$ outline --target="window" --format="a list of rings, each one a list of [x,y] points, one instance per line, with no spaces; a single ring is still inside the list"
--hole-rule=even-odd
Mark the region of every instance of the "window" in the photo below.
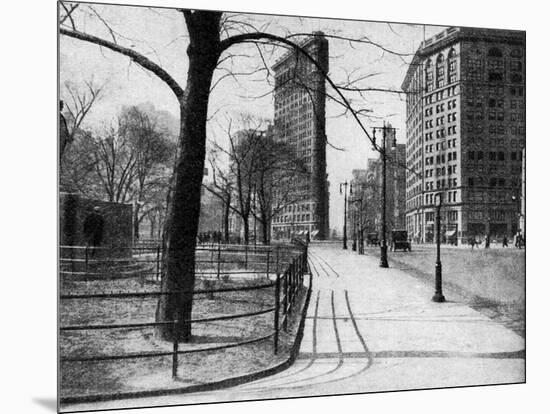
[[[496,159],[496,152],[489,152],[489,158],[491,161],[495,161]]]
[[[510,68],[512,71],[516,71],[521,72],[522,70],[522,62],[520,61],[511,61],[510,64]]]
[[[477,156],[478,160],[483,160],[484,156],[484,155],[483,151],[478,151]]]
[[[521,83],[523,82],[523,78],[521,74],[513,73],[512,72],[510,79],[512,83]]]
[[[433,72],[431,64],[431,60],[427,59],[425,66],[425,91],[428,92],[433,90]],[[430,103],[431,101],[431,96],[430,98]]]
[[[490,72],[488,75],[488,81],[491,82],[498,82],[503,80],[503,76],[502,73],[494,72]]]
[[[503,56],[502,52],[500,49],[496,48],[491,48],[488,53],[489,58],[490,57],[497,58],[502,58]]]
[[[444,83],[444,58],[442,54],[439,54],[436,61],[436,88],[440,88]]]
[[[448,83],[451,83],[456,82],[457,78],[457,70],[456,53],[454,48],[451,48],[448,54]]]

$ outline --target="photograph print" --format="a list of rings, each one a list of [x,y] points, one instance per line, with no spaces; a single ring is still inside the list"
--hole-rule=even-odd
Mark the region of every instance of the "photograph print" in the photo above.
[[[526,123],[526,32],[501,28],[446,26],[436,22],[399,23],[195,9],[136,5],[59,1],[58,8],[58,408],[61,413],[151,407],[525,383]]]

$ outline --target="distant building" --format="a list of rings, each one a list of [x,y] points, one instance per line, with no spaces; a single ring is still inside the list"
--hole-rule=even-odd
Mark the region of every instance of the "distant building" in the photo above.
[[[406,161],[408,167],[406,193],[406,226],[417,242],[432,242],[434,238],[435,202],[438,192],[442,197],[442,225],[445,240],[449,242],[466,242],[468,238],[489,234],[494,237],[514,234],[518,228],[516,195],[521,190],[522,152],[525,146],[525,32],[516,31],[452,27],[421,43],[406,74],[401,88],[407,93],[407,138]]]
[[[274,105],[274,125],[276,138],[294,147],[298,156],[304,159],[311,175],[309,181],[297,180],[293,183],[293,190],[298,193],[297,201],[285,207],[283,211],[275,216],[272,223],[272,234],[274,238],[287,238],[309,232],[311,236],[323,239],[328,238],[329,226],[329,192],[326,168],[325,96],[325,79],[323,74],[328,72],[328,42],[321,32],[317,32],[300,44],[319,65],[316,65],[300,53],[289,51],[278,60],[273,67],[275,74]]]
[[[388,128],[386,131],[386,154],[387,158],[386,167],[386,224],[388,235],[392,230],[405,229],[406,215],[406,179],[405,144],[396,144],[395,131],[390,124],[385,124]],[[367,212],[368,228],[369,232],[381,232],[382,208],[382,158],[379,153],[378,158],[369,158],[365,174],[367,182],[364,197],[367,201]]]

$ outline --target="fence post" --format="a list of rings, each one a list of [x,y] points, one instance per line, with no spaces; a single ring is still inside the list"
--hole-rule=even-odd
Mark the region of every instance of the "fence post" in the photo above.
[[[269,278],[270,272],[269,274],[270,268],[270,249],[268,249],[267,252],[267,257],[266,272],[266,276],[268,280]]]
[[[214,254],[214,247],[213,242],[210,247],[211,247],[211,255],[210,262],[213,262]],[[204,246],[207,248],[207,245]]]
[[[278,273],[276,274],[275,293],[275,299],[274,322],[274,331],[275,329],[274,338],[274,354],[277,354],[278,350],[279,330],[279,322],[280,300],[280,274]]]
[[[178,328],[179,324],[177,320],[175,322],[174,320],[173,333],[172,331],[173,337],[173,345],[172,366],[172,378],[175,379],[177,378],[178,358]]]
[[[290,302],[290,306],[289,313],[292,313],[292,309],[294,301],[295,294],[296,278],[296,258],[294,258],[292,263],[291,266],[291,285]]]
[[[287,320],[288,298],[288,294],[289,290],[288,287],[289,286],[288,279],[288,273],[289,275],[288,269],[286,270],[284,274],[283,279],[283,289],[284,293],[283,304],[283,313],[284,319],[283,324],[283,328],[286,333],[287,329]]]
[[[276,249],[276,273],[279,274],[279,254],[280,246],[277,246]]]
[[[85,272],[87,275],[88,271],[88,251],[89,247],[87,246],[86,245],[85,252]]]
[[[221,244],[218,244],[218,249],[217,266],[217,278],[218,280],[220,279],[220,275],[221,257]]]
[[[160,277],[160,246],[161,245],[157,244],[156,253],[156,280],[158,281]]]

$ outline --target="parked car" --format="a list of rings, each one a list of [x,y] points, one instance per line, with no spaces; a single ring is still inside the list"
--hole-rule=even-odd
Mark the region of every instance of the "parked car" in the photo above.
[[[378,233],[368,233],[367,235],[366,242],[367,246],[378,246],[379,244],[379,242]]]
[[[404,251],[411,251],[411,244],[408,238],[408,233],[404,230],[395,230],[391,232],[391,242],[390,249],[393,251],[400,249]]]

